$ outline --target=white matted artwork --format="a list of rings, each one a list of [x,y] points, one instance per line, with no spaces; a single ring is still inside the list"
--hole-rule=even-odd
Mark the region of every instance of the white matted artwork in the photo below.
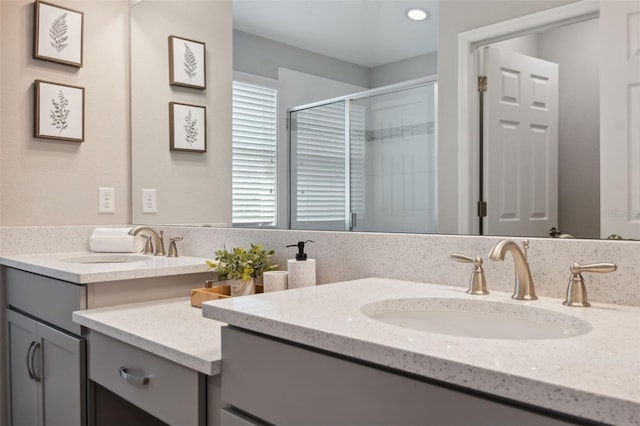
[[[170,117],[170,150],[175,151],[183,151],[206,152],[206,107],[194,105],[171,102],[169,103]]]
[[[84,88],[38,80],[35,80],[35,124],[34,137],[39,138],[83,142],[84,138]]]
[[[83,13],[75,10],[41,1],[36,1],[35,6],[34,41],[34,58],[80,67],[83,65]]]
[[[206,88],[205,48],[205,43],[174,36],[169,36],[169,60],[170,84],[180,86],[202,89]]]

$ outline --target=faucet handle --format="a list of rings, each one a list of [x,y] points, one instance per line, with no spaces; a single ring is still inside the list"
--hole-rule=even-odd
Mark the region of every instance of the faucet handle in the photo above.
[[[574,307],[587,307],[591,306],[587,299],[587,294],[586,287],[584,283],[584,279],[580,273],[585,272],[606,273],[616,271],[617,265],[613,263],[599,263],[582,265],[578,263],[573,263],[570,268],[571,274],[567,290],[566,300],[563,303],[563,305]]]
[[[176,244],[176,241],[182,241],[184,237],[180,236],[170,237],[170,242],[167,257],[179,257]]]
[[[461,254],[454,253],[450,255],[451,259],[457,262],[464,263],[472,263],[474,267],[471,274],[469,286],[467,293],[477,295],[484,295],[489,293],[486,287],[486,280],[484,275],[484,271],[482,267],[483,261],[481,257],[477,256],[474,258]]]

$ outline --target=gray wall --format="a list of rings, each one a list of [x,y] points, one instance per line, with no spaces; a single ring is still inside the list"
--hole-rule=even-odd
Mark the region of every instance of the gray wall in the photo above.
[[[359,86],[370,87],[369,74],[368,68],[301,49],[241,31],[233,30],[233,70],[274,79],[278,79],[278,68],[281,67],[316,75]]]
[[[370,68],[319,54],[238,30],[233,30],[233,70],[274,79],[278,79],[278,68],[285,68],[367,88],[373,88],[437,74],[437,56],[436,52]]]
[[[437,74],[437,64],[438,56],[437,51],[427,54],[387,64],[381,65],[370,69],[370,87],[373,88],[406,81],[418,78]]]

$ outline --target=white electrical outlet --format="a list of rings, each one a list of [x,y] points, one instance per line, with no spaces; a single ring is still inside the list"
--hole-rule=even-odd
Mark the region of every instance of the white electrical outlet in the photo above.
[[[99,213],[115,213],[115,188],[101,187],[99,189],[99,207],[98,209]]]
[[[156,193],[156,189],[142,189],[142,213],[156,213],[157,211]]]

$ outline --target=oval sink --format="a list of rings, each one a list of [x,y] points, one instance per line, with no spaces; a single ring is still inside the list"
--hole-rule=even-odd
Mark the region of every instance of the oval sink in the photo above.
[[[76,257],[62,259],[63,262],[85,264],[93,264],[116,263],[128,263],[146,261],[150,260],[150,258],[142,255],[112,254],[114,255],[91,255]]]
[[[587,333],[592,330],[591,325],[575,317],[544,309],[507,303],[460,299],[434,298],[412,298],[410,299],[390,299],[371,303],[363,306],[361,312],[371,318],[392,325],[422,331],[456,336],[492,339],[510,339],[514,340],[567,338]]]

